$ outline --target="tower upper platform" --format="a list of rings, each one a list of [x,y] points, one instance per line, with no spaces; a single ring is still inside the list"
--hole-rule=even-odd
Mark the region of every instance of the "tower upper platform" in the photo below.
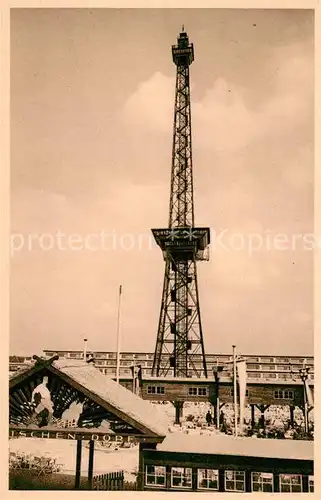
[[[172,50],[173,62],[178,66],[189,66],[193,62],[194,58],[194,51],[193,44],[190,44],[188,36],[186,32],[182,31],[179,35],[177,39],[177,45],[172,45]]]
[[[210,229],[205,227],[200,228],[184,227],[176,227],[174,228],[152,229],[152,232],[157,243],[163,251],[164,260],[166,260],[170,257],[177,261],[200,260],[208,260],[208,247],[210,243]]]

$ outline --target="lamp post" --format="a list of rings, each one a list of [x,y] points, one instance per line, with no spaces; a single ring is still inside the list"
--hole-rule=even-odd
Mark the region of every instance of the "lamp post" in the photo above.
[[[237,405],[237,384],[236,365],[236,354],[235,350],[236,346],[234,345],[232,346],[233,350],[233,383],[234,403],[234,420],[235,420],[234,424],[235,432],[235,436],[239,435],[238,434],[238,424]]]
[[[119,288],[118,308],[117,321],[117,338],[116,359],[116,382],[119,383],[120,363],[120,321],[121,303],[122,285],[120,285]]]
[[[304,363],[303,369],[302,367],[299,371],[300,377],[303,384],[304,404],[304,425],[305,431],[307,434],[309,430],[308,415],[308,410],[307,391],[306,384],[309,377],[309,372],[310,368],[306,367]]]
[[[87,353],[87,343],[88,339],[86,338],[82,339],[84,340],[84,344],[83,353],[84,360],[86,363]]]

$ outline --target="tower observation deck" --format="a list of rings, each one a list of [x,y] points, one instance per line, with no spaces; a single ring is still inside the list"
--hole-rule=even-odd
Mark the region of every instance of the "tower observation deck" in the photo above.
[[[155,239],[162,251],[165,264],[165,272],[158,330],[153,362],[152,375],[157,376],[171,375],[175,377],[203,376],[207,377],[207,372],[199,303],[196,262],[209,259],[208,248],[210,241],[210,230],[206,227],[194,227],[194,203],[191,126],[190,83],[189,68],[194,59],[194,48],[183,28],[177,39],[177,45],[172,46],[173,61],[176,66],[176,80],[171,177],[169,219],[168,227],[161,229],[151,229]],[[202,370],[199,369],[200,355],[202,360]]]

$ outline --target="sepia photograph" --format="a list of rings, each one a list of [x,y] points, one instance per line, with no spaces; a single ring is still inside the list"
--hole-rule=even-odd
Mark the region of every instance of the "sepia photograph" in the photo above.
[[[9,409],[8,481],[10,490],[116,491],[198,493],[314,493],[314,251],[321,246],[314,229],[315,15],[314,9],[176,8],[57,8],[10,8],[10,268]]]

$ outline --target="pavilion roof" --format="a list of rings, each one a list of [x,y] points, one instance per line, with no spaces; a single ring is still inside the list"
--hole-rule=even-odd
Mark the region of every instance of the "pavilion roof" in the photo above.
[[[62,379],[73,388],[82,393],[105,409],[115,414],[128,423],[138,429],[144,434],[158,436],[165,436],[168,430],[163,414],[160,413],[158,409],[149,402],[144,400],[102,373],[94,364],[86,362],[82,360],[60,359],[56,356],[50,360],[36,357],[36,360],[23,370],[17,372],[10,378],[9,383],[10,391],[14,391],[15,386],[21,386],[29,377],[33,376],[39,371],[46,370],[58,378]]]

